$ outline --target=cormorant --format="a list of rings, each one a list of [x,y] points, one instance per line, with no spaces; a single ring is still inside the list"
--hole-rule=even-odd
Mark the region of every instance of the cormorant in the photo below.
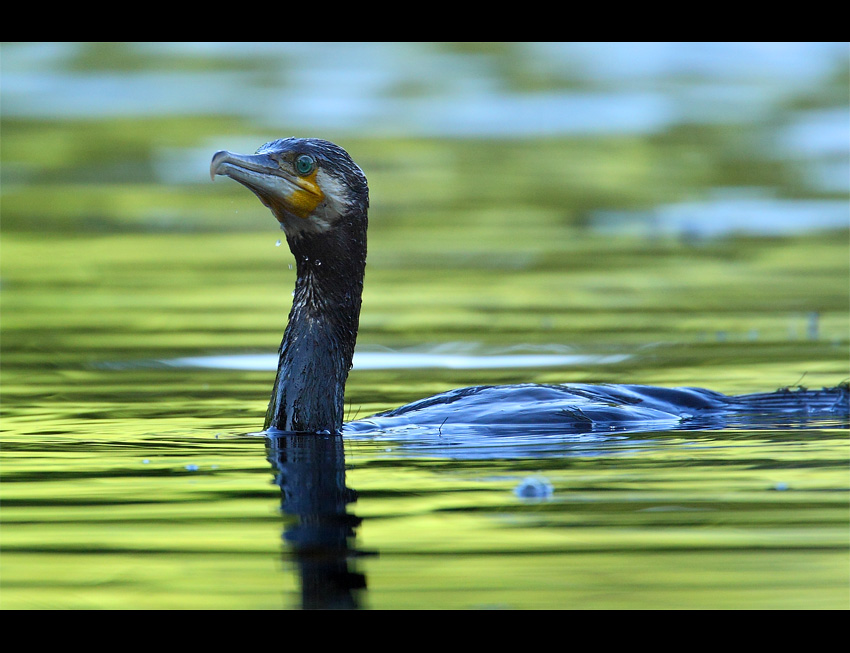
[[[277,373],[264,424],[265,431],[340,433],[343,426],[344,388],[351,365],[358,329],[366,256],[369,192],[365,175],[344,149],[326,140],[310,138],[286,138],[263,144],[253,156],[221,151],[214,154],[210,167],[211,176],[226,175],[250,189],[279,221],[296,262],[297,274],[293,303],[280,349]],[[463,425],[491,428],[553,428],[583,431],[615,428],[619,425],[661,425],[689,421],[694,423],[732,413],[757,422],[766,415],[845,416],[849,413],[847,385],[820,391],[780,391],[757,395],[731,396],[696,388],[667,388],[627,385],[546,385],[526,384],[510,386],[478,386],[450,391],[355,423],[365,430],[403,424],[423,426]]]
[[[366,177],[344,149],[325,140],[288,138],[264,144],[254,155],[241,155],[223,151],[216,152],[211,163],[211,175],[226,175],[246,186],[269,208],[280,223],[296,262],[297,278],[289,319],[279,351],[279,362],[274,388],[263,427],[295,432],[340,432],[343,423],[344,387],[351,366],[358,329],[366,255],[367,214],[369,199]]]

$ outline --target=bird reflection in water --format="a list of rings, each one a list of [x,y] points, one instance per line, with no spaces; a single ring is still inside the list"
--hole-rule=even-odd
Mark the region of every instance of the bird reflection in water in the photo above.
[[[355,609],[361,607],[362,593],[366,585],[365,576],[354,568],[356,559],[363,553],[351,548],[361,519],[347,511],[348,504],[357,500],[356,492],[345,485],[345,462],[342,436],[269,432],[266,436],[267,456],[275,471],[275,482],[281,489],[281,506],[286,522],[283,535],[286,551],[284,555],[295,562],[301,580],[301,607],[305,609]]]

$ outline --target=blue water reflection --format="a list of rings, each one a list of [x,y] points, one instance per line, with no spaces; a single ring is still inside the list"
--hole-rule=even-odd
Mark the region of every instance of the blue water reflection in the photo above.
[[[611,132],[651,133],[676,124],[755,121],[769,116],[776,106],[811,90],[846,66],[847,46],[841,43],[638,43],[554,43],[508,44],[475,54],[438,44],[404,43],[329,44],[325,43],[163,43],[126,45],[147,64],[136,70],[112,70],[107,60],[97,69],[78,70],[72,63],[86,46],[73,43],[34,43],[3,46],[3,112],[6,117],[85,118],[125,115],[192,114],[227,114],[244,116],[272,129],[284,122],[293,130],[356,131],[361,134],[502,137]],[[182,57],[208,64],[186,71]],[[820,123],[818,113],[801,117],[806,125]],[[215,63],[226,61],[230,69]]]

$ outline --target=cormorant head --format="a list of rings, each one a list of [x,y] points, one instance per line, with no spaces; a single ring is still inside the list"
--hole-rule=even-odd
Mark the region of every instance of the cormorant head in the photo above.
[[[362,215],[364,220],[368,206],[368,188],[365,176],[344,149],[328,141],[310,138],[285,138],[266,143],[253,155],[244,155],[223,151],[217,152],[211,161],[210,176],[225,175],[248,187],[273,213],[290,239],[306,234],[320,234],[332,228],[341,216]]]

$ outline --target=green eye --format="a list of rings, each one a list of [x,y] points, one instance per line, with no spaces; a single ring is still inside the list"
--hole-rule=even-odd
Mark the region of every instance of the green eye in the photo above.
[[[311,155],[301,154],[295,160],[295,169],[299,174],[306,175],[313,171],[315,167],[315,161]]]

